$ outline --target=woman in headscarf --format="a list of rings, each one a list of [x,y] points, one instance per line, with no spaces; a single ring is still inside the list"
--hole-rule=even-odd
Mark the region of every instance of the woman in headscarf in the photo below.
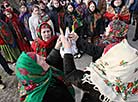
[[[24,26],[23,28],[25,29],[23,29],[26,34],[27,39],[28,41],[32,41],[33,40],[31,34],[31,32],[29,28],[29,19],[31,15],[31,14],[28,9],[27,5],[23,4],[21,4],[20,7],[20,12],[19,19],[20,23]]]
[[[83,19],[86,15],[86,11],[87,7],[85,3],[84,4],[83,0],[73,0],[73,1],[75,8],[75,9],[80,16],[81,18],[82,21]]]
[[[73,3],[69,3],[66,7],[66,11],[64,17],[64,22],[65,28],[68,27],[69,27],[70,32],[71,31],[74,31],[81,26],[82,26],[82,23],[77,12],[76,11],[74,6]]]
[[[89,55],[93,57],[93,61],[95,61],[102,55],[104,47],[105,47],[110,44],[119,43],[122,39],[126,38],[127,30],[128,32],[128,26],[127,24],[123,22],[123,23],[119,20],[113,20],[113,21],[109,23],[109,25],[106,30],[106,31],[102,37],[103,38],[101,38],[94,43],[89,43],[87,38],[86,40],[84,37],[80,36],[79,37],[76,42],[76,45],[77,43],[79,49],[83,51]],[[70,38],[74,37],[76,36],[75,32],[74,34],[69,34]],[[81,31],[77,32],[80,33],[81,33]],[[120,25],[117,25],[118,24]]]
[[[54,35],[53,36],[53,31],[51,25],[50,25],[46,22],[42,22],[42,23],[38,25],[37,30],[37,32],[38,38],[37,38],[32,42],[31,46],[34,51],[35,52],[40,55],[46,57],[47,57],[47,56],[54,47],[56,43],[58,36]]]
[[[45,14],[47,13],[43,10],[45,9],[40,9],[40,15],[39,24],[43,23],[41,22],[47,22],[52,28],[52,32],[54,36],[55,34],[54,25],[48,14]]]
[[[102,47],[105,47],[110,44],[114,43],[118,43],[122,41],[122,39],[126,38],[126,35],[128,31],[129,25],[123,22],[123,21],[118,20],[115,20],[111,21],[106,29],[106,30],[105,34],[103,34],[101,39],[99,40],[100,41],[95,44]]]
[[[87,38],[92,38],[90,40],[93,44],[94,41],[92,40],[95,40],[95,37],[99,37],[101,33],[102,35],[104,32],[104,21],[101,14],[100,13],[100,12],[97,7],[95,2],[94,1],[90,1],[88,4],[88,7],[86,15],[84,19],[84,29],[85,35],[81,35],[84,36]]]
[[[78,29],[83,25],[81,20],[80,19],[80,18],[77,12],[76,11],[74,6],[73,3],[68,3],[68,5],[66,7],[66,11],[64,17],[64,24],[66,29],[65,30],[65,36],[68,37],[68,34],[71,32],[75,32],[76,30],[77,29]],[[74,58],[80,58],[81,56],[81,55],[78,49],[77,50],[76,42],[74,41],[72,41],[73,45],[72,47],[74,48],[71,50],[74,50]]]
[[[49,12],[48,14],[54,25],[54,29],[56,34],[59,34],[60,32],[60,26],[63,30],[64,28],[63,18],[64,16],[64,11],[65,11],[63,6],[61,6],[60,1],[61,0],[53,0],[52,3],[52,7],[51,5],[52,8]]]
[[[13,7],[13,4],[12,6],[8,0],[4,0],[2,3],[2,6],[4,10],[7,9],[11,9],[15,14],[19,15],[20,13],[17,9]],[[15,2],[14,1],[14,3],[15,3]]]
[[[125,23],[129,23],[130,17],[130,15],[129,10],[125,4],[124,0],[112,0],[111,2],[111,6],[108,7],[106,12],[105,12],[104,16],[107,20],[107,24],[106,24],[107,26],[109,22],[115,19],[118,19],[125,22]]]
[[[27,40],[25,32],[23,31],[23,27],[21,23],[19,21],[19,17],[12,11],[10,9],[6,9],[4,12],[4,13],[6,16],[6,22],[8,25],[13,34],[13,35],[17,42],[18,46],[21,51],[27,51],[25,52],[30,51],[31,51],[30,46]]]
[[[107,52],[102,55],[95,63],[91,62],[91,64],[82,71],[83,70],[77,70],[75,66],[71,50],[71,44],[69,39],[67,40],[65,36],[61,35],[62,46],[64,46],[64,49],[68,51],[64,55],[64,60],[63,58],[64,68],[64,72],[66,77],[66,81],[68,82],[72,82],[73,84],[87,92],[89,96],[90,97],[81,101],[83,102],[87,102],[85,101],[92,102],[111,102],[109,101],[118,102],[137,102],[138,100],[138,67],[137,69],[138,63],[138,49],[134,48],[126,39],[123,40],[119,43],[114,46],[110,47]],[[55,53],[56,54],[59,52]]]
[[[2,51],[7,62],[14,63],[16,61],[20,54],[20,50],[19,49],[16,41],[13,35],[13,34],[6,23],[4,21],[0,20],[0,50]]]
[[[60,60],[56,58],[53,59],[53,55],[48,55],[50,56],[46,59],[46,63],[45,60],[45,58],[36,54],[33,52],[29,52],[27,53],[23,52],[18,59],[16,65],[16,75],[19,81],[19,85],[18,86],[20,93],[20,101],[27,102],[75,102],[74,98],[72,96],[67,87],[64,83],[64,79],[63,74],[61,71],[63,68],[62,58],[61,60]],[[55,53],[59,48],[58,46],[62,43],[58,43],[62,41],[58,40],[58,42],[53,50]],[[57,54],[55,57],[58,56]]]

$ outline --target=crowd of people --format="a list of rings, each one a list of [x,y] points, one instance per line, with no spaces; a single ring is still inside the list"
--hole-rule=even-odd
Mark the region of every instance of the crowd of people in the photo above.
[[[16,75],[19,82],[18,87],[20,94],[20,102],[75,102],[74,96],[75,94],[72,84],[83,90],[84,94],[81,102],[138,102],[138,68],[137,70],[138,62],[138,49],[132,47],[132,46],[127,40],[127,34],[129,29],[129,24],[135,25],[135,34],[132,40],[134,41],[138,40],[138,0],[33,0],[29,1],[25,0],[19,0],[19,9],[13,7],[9,1],[5,0],[1,3],[0,18],[0,52],[0,62],[5,71],[10,75]],[[89,66],[86,66],[86,69],[82,70],[77,70],[74,61],[75,58],[80,58],[84,53],[92,56],[92,60]],[[16,64],[15,72],[9,68],[8,63]],[[5,87],[0,77],[0,89],[6,88]]]

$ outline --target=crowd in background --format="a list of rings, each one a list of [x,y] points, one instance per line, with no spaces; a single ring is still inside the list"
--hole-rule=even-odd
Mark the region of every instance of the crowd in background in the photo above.
[[[50,52],[49,48],[48,47],[52,48],[52,44],[48,46],[52,41],[54,44],[54,39],[56,40],[56,36],[60,35],[61,31],[66,35],[67,38],[69,32],[76,32],[77,34],[85,39],[88,39],[88,42],[96,44],[99,44],[99,39],[104,36],[105,29],[111,21],[117,19],[123,21],[128,24],[135,24],[136,26],[135,35],[133,41],[135,41],[138,39],[137,20],[138,13],[137,0],[121,0],[121,2],[121,6],[118,2],[120,1],[110,0],[83,0],[50,0],[52,1],[46,0],[33,0],[29,1],[23,0],[19,0],[19,9],[15,8],[11,5],[9,1],[3,1],[1,5],[1,10],[0,14],[1,20],[1,31],[0,42],[1,51],[5,52],[4,53],[4,56],[7,62],[15,63],[13,62],[15,62],[22,51],[28,52],[33,50],[34,51],[45,56]],[[45,22],[48,24],[50,29],[52,29],[52,33],[50,36],[50,42],[48,37],[47,36],[45,41],[40,30],[45,27],[41,25]],[[71,49],[74,49],[74,57],[76,58],[80,58],[83,52],[80,49],[78,44],[77,46],[75,42],[74,43],[74,47]],[[114,1],[117,2],[115,5]]]

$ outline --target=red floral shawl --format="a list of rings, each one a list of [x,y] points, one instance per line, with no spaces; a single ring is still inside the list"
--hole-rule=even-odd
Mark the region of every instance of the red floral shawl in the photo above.
[[[118,14],[118,18],[119,20],[129,22],[130,18],[129,8],[128,10],[126,6],[123,6],[120,13]],[[113,18],[116,14],[114,8],[110,6],[107,10],[105,14],[104,13],[104,17],[110,20],[111,22],[113,19]]]
[[[6,44],[11,45],[9,46],[14,47],[16,45],[15,42],[14,38],[12,34],[12,33],[8,27],[8,26],[4,21],[0,20],[0,43],[1,45]]]
[[[48,50],[52,50],[52,48],[54,48],[56,41],[58,37],[59,36],[52,36],[51,39],[50,39],[47,41],[42,40],[39,38],[38,38],[35,40],[33,42],[31,46],[34,51],[35,52],[40,55],[43,56],[47,57],[48,53],[47,49]]]
[[[10,20],[7,16],[6,18],[6,22],[11,22],[13,27],[16,32],[17,37],[19,40],[23,40],[24,42],[23,35],[24,35],[23,31],[21,27],[21,23],[20,25],[18,14],[17,16],[12,10],[8,9],[7,9],[3,12],[7,12],[5,11],[10,12],[13,16]]]

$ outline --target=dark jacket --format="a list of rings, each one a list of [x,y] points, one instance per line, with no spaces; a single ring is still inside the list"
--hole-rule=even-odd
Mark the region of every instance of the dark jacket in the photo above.
[[[64,81],[59,81],[61,80],[54,78],[56,79],[54,83],[48,87],[48,89],[43,99],[43,102],[75,102],[74,98],[72,96],[67,88],[67,86],[62,82]],[[53,49],[47,58],[46,61],[48,64],[59,69],[63,71],[63,60],[60,56],[60,54],[58,50]]]
[[[56,33],[57,32],[60,33],[59,28],[59,26],[63,26],[63,22],[64,10],[62,7],[57,8],[53,7],[53,9],[49,11],[49,13],[48,14],[54,25],[54,29]]]
[[[138,0],[134,0],[134,2],[130,7],[129,9],[132,11],[137,11],[138,13]]]
[[[69,27],[69,30],[72,31],[73,19],[73,15],[71,13],[67,12],[66,12],[64,16],[64,22],[65,28],[68,27]]]
[[[76,19],[77,21],[77,26],[78,27],[74,28],[74,30],[78,29],[80,26],[78,23],[81,23],[82,22],[80,18],[80,14],[79,16],[75,10],[72,12],[72,13],[67,11],[65,12],[64,19],[64,24],[65,28],[68,27],[69,27],[69,30],[72,31],[72,27],[74,22],[75,22]],[[75,24],[74,25],[75,27]]]
[[[92,56],[93,60],[94,63],[98,58],[100,58],[104,50],[105,49],[99,46],[94,45],[94,44],[88,42],[88,40],[84,38],[84,37],[80,35],[79,39],[77,40],[76,44],[79,50],[80,49],[82,51],[83,51],[89,55]]]
[[[68,83],[72,82],[71,83],[80,88],[85,92],[86,92],[85,97],[83,97],[82,102],[100,102],[99,98],[100,94],[100,92],[98,91],[96,91],[92,88],[95,86],[88,84],[90,83],[82,83],[82,79],[84,74],[87,73],[88,73],[90,72],[86,72],[84,73],[83,71],[79,70],[77,70],[74,62],[73,55],[71,54],[65,54],[63,60],[64,69],[65,79],[66,82]],[[54,49],[55,50],[52,50],[47,59],[48,64],[49,62],[49,56],[51,60],[53,60],[54,63],[55,61],[55,65],[62,65],[62,59],[60,55],[59,51]],[[63,92],[61,93],[59,92],[59,98],[64,92],[65,91],[61,89],[59,90],[60,89],[56,90],[59,91],[61,90]],[[58,102],[71,102],[73,101],[69,101],[65,100],[67,101],[55,101]],[[61,97],[63,98],[64,96],[64,99],[68,99],[65,97],[68,97],[64,94],[65,95]],[[52,88],[51,87],[51,92],[55,91]],[[52,100],[52,101],[49,102],[56,102]],[[64,88],[63,86],[62,88]],[[54,95],[53,97],[55,97]],[[50,98],[50,95],[49,96]]]
[[[94,36],[99,35],[104,33],[104,21],[99,11],[97,10],[94,11],[96,12],[91,12],[88,8],[87,13],[84,19],[84,26],[86,31],[90,31],[91,33],[91,34],[86,33],[90,36]],[[92,23],[92,28],[91,26]],[[90,30],[91,28],[91,31]]]

